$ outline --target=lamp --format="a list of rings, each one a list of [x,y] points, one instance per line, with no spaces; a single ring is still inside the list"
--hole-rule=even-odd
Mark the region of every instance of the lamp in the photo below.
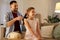
[[[55,13],[60,13],[60,2],[58,2],[57,4],[56,2]]]

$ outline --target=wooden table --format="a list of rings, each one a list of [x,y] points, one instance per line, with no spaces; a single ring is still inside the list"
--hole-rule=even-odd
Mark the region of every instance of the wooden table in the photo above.
[[[3,25],[0,25],[0,39],[3,39],[4,33],[4,29]]]

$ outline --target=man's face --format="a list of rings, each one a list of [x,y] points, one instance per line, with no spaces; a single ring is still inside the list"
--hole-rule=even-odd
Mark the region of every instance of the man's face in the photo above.
[[[16,3],[14,3],[10,5],[11,10],[15,12],[19,11],[18,10],[18,4]]]

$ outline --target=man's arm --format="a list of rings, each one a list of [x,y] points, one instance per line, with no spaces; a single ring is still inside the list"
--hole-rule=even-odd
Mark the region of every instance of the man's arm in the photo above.
[[[12,19],[14,20],[9,21],[6,23],[7,27],[9,27],[13,25],[16,20],[16,18]]]
[[[21,21],[23,17],[21,16],[19,16],[17,17],[12,20],[7,22],[7,26],[9,27],[13,25],[16,20],[20,21],[20,19]]]
[[[18,21],[22,20],[22,16],[19,16],[9,21],[9,14],[7,14],[6,17],[6,26],[9,27],[13,25],[16,20],[20,20]]]

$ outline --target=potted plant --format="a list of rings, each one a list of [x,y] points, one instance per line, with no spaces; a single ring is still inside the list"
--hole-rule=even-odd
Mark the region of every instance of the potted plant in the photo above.
[[[47,19],[43,19],[45,20],[49,23],[55,23],[60,22],[60,18],[59,20],[58,15],[54,16],[55,17],[51,16],[48,15]]]

